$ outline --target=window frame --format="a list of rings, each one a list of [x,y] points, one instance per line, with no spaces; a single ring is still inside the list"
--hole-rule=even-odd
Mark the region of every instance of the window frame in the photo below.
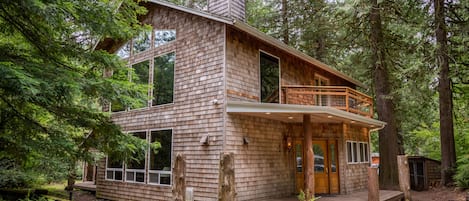
[[[161,48],[159,47],[164,46],[168,44],[172,43],[176,41],[178,37],[177,36],[178,31],[175,29],[159,29],[153,28],[152,31],[152,48]],[[175,34],[175,39],[170,41],[166,43],[161,44],[157,46],[156,45],[156,36],[155,32],[158,31],[172,31],[170,30],[174,30]]]
[[[320,74],[316,74],[315,72],[313,80],[313,86],[321,87],[324,86],[330,86],[330,79]],[[316,105],[319,106],[331,106],[331,99],[330,95],[316,95],[315,97]],[[321,85],[322,81],[324,81],[326,85]],[[322,101],[324,100],[323,98],[325,97],[325,102]],[[318,81],[318,84],[316,84],[316,81]]]
[[[369,143],[367,142],[359,141],[347,140],[346,143],[346,158],[347,164],[358,164],[369,163],[370,159],[368,158],[370,157],[369,150]],[[349,151],[349,143],[351,148]],[[363,150],[363,154],[361,153],[361,149]]]
[[[122,59],[127,60],[128,64],[127,67],[132,69],[132,65],[134,65],[147,60],[149,61],[149,69],[148,84],[149,88],[147,92],[149,99],[145,107],[135,108],[133,109],[127,106],[123,106],[125,110],[117,111],[112,111],[112,104],[109,100],[109,107],[108,111],[113,114],[118,113],[127,112],[135,110],[143,110],[148,109],[154,107],[158,107],[167,105],[174,104],[175,97],[176,75],[177,57],[177,53],[176,48],[169,48],[169,50],[162,53],[158,54],[158,50],[162,50],[166,46],[174,43],[178,41],[178,31],[176,28],[158,29],[154,27],[150,30],[150,47],[142,52],[135,53],[134,48],[134,41],[140,34],[126,42],[120,47],[114,53]],[[174,53],[173,80],[173,95],[172,99],[170,103],[161,104],[157,105],[153,105],[153,92],[154,66],[154,59],[156,58],[170,53]],[[174,37],[175,36],[174,40],[172,40],[166,43],[156,46],[155,42],[156,33],[155,32],[159,31],[175,31]],[[118,54],[121,49],[126,47],[127,45],[129,48],[128,56],[124,57]],[[145,54],[150,55],[149,58],[143,59],[139,57]],[[130,71],[127,76],[129,81],[131,81]]]
[[[151,82],[150,83],[151,86],[149,90],[149,95],[150,99],[149,102],[150,108],[155,107],[162,107],[162,106],[174,104],[175,96],[175,88],[176,84],[175,80],[176,74],[176,68],[177,54],[176,50],[172,50],[159,54],[154,54],[156,55],[152,56],[151,63],[150,68],[151,66],[150,72],[151,70],[151,78],[149,78]],[[154,88],[155,88],[153,84],[155,80],[155,76],[154,72],[155,64],[154,60],[155,58],[170,54],[173,53],[174,53],[174,57],[173,74],[173,80],[172,99],[170,103],[159,104],[157,105],[153,105],[154,93]]]
[[[155,131],[159,131],[170,130],[171,132],[171,154],[170,165],[170,169],[169,171],[155,170],[151,170],[150,167],[150,154],[148,154],[147,171],[146,175],[148,179],[147,182],[148,185],[163,186],[172,186],[173,184],[173,176],[172,171],[174,163],[173,161],[174,147],[174,129],[172,128],[159,128],[157,129],[151,129],[148,131],[148,135],[149,139],[148,138],[148,143],[151,143],[151,132]],[[161,184],[160,181],[161,173],[170,175],[170,184]],[[158,174],[158,183],[152,182],[150,182],[150,174]],[[150,147],[147,152],[150,153]]]
[[[108,181],[124,182],[125,176],[124,163],[125,162],[121,161],[121,168],[108,168],[109,160],[109,156],[106,156],[106,160],[105,173],[105,180]],[[117,171],[121,171],[122,177],[122,179],[120,180],[116,180],[115,177],[115,172]],[[112,171],[113,173],[113,179],[109,179],[108,176],[108,171]]]
[[[131,106],[127,106],[125,111],[132,111],[136,110],[136,111],[149,108],[149,104],[151,103],[151,98],[150,94],[152,87],[152,77],[153,79],[152,73],[150,73],[153,68],[153,63],[152,59],[144,58],[146,59],[139,60],[132,63],[128,65],[128,68],[130,68],[128,75],[128,78],[129,82],[134,83],[132,80],[132,76],[131,72],[136,70],[133,67],[134,65],[142,63],[148,61],[148,81],[145,85],[147,86],[147,91],[146,95],[147,98],[146,103],[144,107],[134,108],[129,107]],[[124,112],[122,111],[121,111],[119,112]]]
[[[147,168],[147,155],[148,155],[147,151],[145,151],[144,162],[144,168],[142,169],[133,169],[127,168],[128,164],[124,163],[124,170],[125,174],[123,174],[124,179],[123,180],[124,182],[131,183],[146,183],[147,180],[145,172],[146,172]],[[148,142],[148,130],[134,130],[130,131],[127,131],[126,134],[131,134],[136,133],[145,132],[145,140],[147,144]],[[142,182],[136,181],[136,173],[142,173],[143,171],[144,177],[144,181]],[[127,173],[129,172],[133,172],[134,176],[133,175],[134,180],[133,181],[129,180],[127,180]]]
[[[279,102],[277,103],[272,103],[275,104],[281,104],[282,97],[281,88],[281,75],[282,71],[281,66],[281,58],[278,56],[276,56],[264,50],[260,49],[258,51],[259,58],[258,56],[258,67],[259,91],[259,101],[260,103],[264,103],[266,102],[262,102],[262,86],[261,61],[261,54],[265,54],[272,57],[277,59],[278,61],[278,68],[279,70],[278,75],[278,79],[279,81],[278,86]]]

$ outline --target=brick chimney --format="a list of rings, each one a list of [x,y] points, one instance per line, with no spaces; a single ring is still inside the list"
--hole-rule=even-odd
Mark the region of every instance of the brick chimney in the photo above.
[[[208,0],[208,12],[218,15],[223,16],[242,21],[244,22],[245,20],[245,0]]]

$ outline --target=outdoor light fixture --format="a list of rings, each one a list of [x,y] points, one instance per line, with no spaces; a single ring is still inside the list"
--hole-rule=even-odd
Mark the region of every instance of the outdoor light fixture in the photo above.
[[[287,137],[286,142],[287,140],[287,148],[289,152],[292,148],[292,138],[291,137]]]

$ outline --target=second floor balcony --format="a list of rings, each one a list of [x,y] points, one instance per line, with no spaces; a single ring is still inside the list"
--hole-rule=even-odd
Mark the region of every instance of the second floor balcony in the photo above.
[[[315,86],[293,85],[288,85],[286,86],[282,86],[282,98],[281,103],[284,104],[310,105],[319,106],[328,106],[352,113],[372,118],[373,114],[373,101],[371,97],[349,87],[335,86]]]

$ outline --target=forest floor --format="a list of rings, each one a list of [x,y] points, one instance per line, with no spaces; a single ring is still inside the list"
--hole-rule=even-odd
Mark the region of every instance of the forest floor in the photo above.
[[[432,188],[426,191],[411,191],[412,201],[466,201],[467,197],[465,196],[469,196],[469,191],[463,191],[457,188],[436,187],[438,188]]]

